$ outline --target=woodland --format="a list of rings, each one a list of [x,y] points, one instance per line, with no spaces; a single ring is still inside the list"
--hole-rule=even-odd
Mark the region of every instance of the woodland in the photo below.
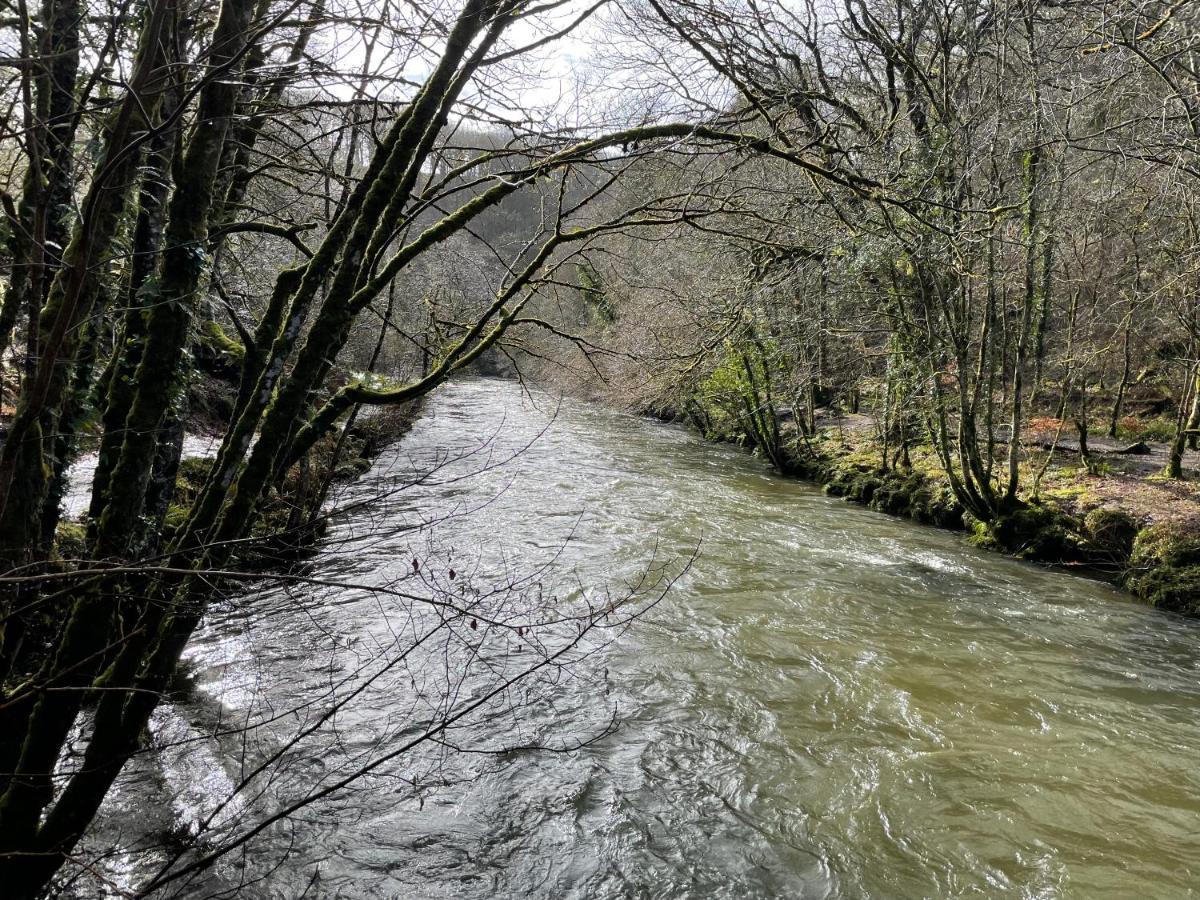
[[[463,373],[502,375],[692,425],[710,439],[744,444],[777,468],[884,511],[970,532],[972,541],[1040,561],[1094,567],[1154,606],[1200,613],[1200,5],[1186,0],[471,0],[42,0],[16,0],[0,15],[0,406],[0,883],[7,898],[43,897],[90,868],[78,850],[123,769],[144,749],[147,723],[176,681],[181,654],[213,603],[251,580],[286,572],[326,527],[331,486],[364,470],[373,450],[399,438],[427,396]],[[635,596],[553,619],[535,660],[471,700],[473,712],[520,680],[545,676],[598,630],[633,621],[648,600]],[[313,800],[311,794],[231,829],[214,843],[181,847],[141,889],[146,895],[191,876]],[[438,641],[478,629],[480,605],[445,584],[405,600],[439,609]],[[73,465],[90,453],[96,467],[82,512],[64,513]],[[383,748],[328,792],[403,753],[407,745]],[[215,435],[212,458],[188,457],[185,434]],[[446,706],[422,733],[431,741],[464,710]],[[488,628],[531,638],[497,614]]]

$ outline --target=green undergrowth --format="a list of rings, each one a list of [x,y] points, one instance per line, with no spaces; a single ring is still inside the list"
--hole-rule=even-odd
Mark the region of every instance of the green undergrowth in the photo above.
[[[1016,508],[1010,512],[987,521],[969,517],[965,520],[971,531],[969,542],[976,546],[1008,553],[1018,558],[1036,562],[1063,563],[1083,561],[1084,552],[1077,522],[1055,505],[1039,502]]]
[[[53,545],[52,561],[58,562],[72,560],[87,559],[88,553],[86,534],[86,530],[82,524],[73,521],[65,520],[59,522],[56,528]]]

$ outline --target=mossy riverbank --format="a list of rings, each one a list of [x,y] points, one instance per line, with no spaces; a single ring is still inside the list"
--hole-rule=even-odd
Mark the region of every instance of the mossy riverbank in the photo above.
[[[1087,571],[1116,584],[1150,606],[1200,618],[1200,506],[1196,510],[1198,518],[1157,521],[1136,506],[1125,508],[1110,497],[1079,502],[1088,493],[1077,484],[1044,490],[1036,497],[1027,497],[1008,514],[986,522],[974,517],[959,503],[933,455],[913,447],[911,464],[883,469],[880,452],[865,442],[847,443],[845,434],[827,433],[815,439],[788,441],[776,467],[782,474],[820,484],[827,493],[887,514],[934,526],[965,532],[970,544],[1033,562]],[[752,441],[708,433],[706,438],[754,446]],[[684,420],[682,416],[661,415],[657,418]]]
[[[1008,514],[988,523],[974,518],[956,501],[947,481],[926,473],[911,471],[883,471],[848,454],[841,457],[814,457],[795,459],[788,473],[822,484],[826,493],[866,505],[872,509],[925,524],[966,531],[971,544],[1035,562],[1086,568],[1117,584],[1150,605],[1191,616],[1200,616],[1200,532],[1177,522],[1146,523],[1128,511],[1113,507],[1098,507],[1082,515],[1049,498],[1030,500]]]

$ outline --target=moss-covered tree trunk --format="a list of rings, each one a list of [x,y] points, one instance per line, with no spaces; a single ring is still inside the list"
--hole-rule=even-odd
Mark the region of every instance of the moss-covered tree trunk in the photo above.
[[[1164,472],[1169,479],[1183,479],[1183,457],[1187,448],[1188,432],[1188,422],[1195,393],[1200,391],[1200,363],[1189,366],[1186,374],[1177,415],[1175,435],[1168,449],[1168,459]]]
[[[1193,381],[1191,410],[1186,423],[1186,436],[1187,446],[1193,450],[1200,449],[1200,367],[1198,367]]]
[[[37,71],[32,80],[34,110],[27,120],[28,161],[19,206],[10,211],[11,278],[0,312],[0,359],[4,356],[11,343],[14,328],[22,312],[30,313],[29,328],[34,331],[37,315],[70,236],[74,204],[73,146],[77,120],[75,88],[79,65],[80,29],[83,11],[79,0],[45,0],[40,11],[40,37],[36,53]]]
[[[1109,437],[1116,438],[1118,433],[1118,425],[1123,409],[1126,391],[1128,386],[1131,372],[1131,359],[1130,340],[1132,308],[1125,318],[1122,330],[1122,370],[1118,381],[1116,393],[1110,415],[1107,433]]]
[[[254,3],[250,0],[224,0],[215,32],[209,62],[216,75],[206,83],[200,95],[197,118],[182,158],[168,210],[159,265],[154,279],[143,287],[148,316],[140,360],[134,375],[134,393],[123,425],[121,451],[109,475],[97,527],[95,549],[100,556],[125,556],[136,531],[135,524],[144,512],[144,500],[152,474],[159,430],[184,386],[189,331],[206,272],[209,213],[214,203],[218,169],[227,131],[239,94],[235,73],[246,44]]]
[[[1027,152],[1025,163],[1026,198],[1024,224],[1026,244],[1025,289],[1016,339],[1012,379],[1010,431],[1007,480],[1004,492],[1004,506],[1010,507],[1016,504],[1020,478],[1021,437],[1024,420],[1024,386],[1023,381],[1031,330],[1038,302],[1037,281],[1037,266],[1040,217],[1039,197],[1042,161],[1040,147]]]
[[[123,429],[134,395],[134,377],[142,357],[147,319],[147,292],[142,289],[153,275],[157,264],[171,183],[172,162],[179,153],[178,123],[172,127],[159,129],[147,147],[138,197],[138,207],[131,248],[131,263],[122,296],[125,312],[109,364],[97,387],[97,403],[101,411],[101,438],[88,515],[89,543],[94,544],[96,524],[106,501],[110,476],[117,462],[123,438]],[[164,120],[170,121],[181,100],[182,85],[177,78],[165,92],[162,112]]]
[[[502,4],[469,0],[448,37],[443,57],[415,99],[393,125],[358,190],[311,259],[301,268],[282,273],[255,336],[254,348],[247,348],[236,421],[224,441],[211,477],[194,506],[178,543],[196,542],[212,528],[220,514],[226,516],[226,530],[241,530],[264,489],[273,479],[277,463],[311,399],[311,394],[341,347],[357,311],[350,305],[368,253],[384,233],[390,237],[453,103],[503,26]],[[298,341],[310,306],[320,287],[325,287],[325,298],[287,380],[279,381]],[[473,42],[490,27],[491,39],[472,49]],[[261,422],[261,434],[247,460],[251,440]],[[227,493],[233,497],[231,510],[221,510]]]
[[[93,264],[109,250],[121,225],[139,158],[138,149],[159,101],[165,73],[162,67],[163,39],[175,0],[160,0],[151,7],[129,89],[106,128],[102,142],[103,152],[80,207],[80,219],[63,254],[63,264],[54,279],[37,324],[39,353],[36,366],[22,389],[14,418],[0,453],[0,564],[17,565],[31,561],[39,544],[40,520],[52,471],[51,458],[60,413],[68,406],[71,378],[86,330],[80,326],[92,315],[99,292]]]
[[[92,313],[97,293],[87,277],[93,261],[110,246],[124,216],[128,187],[140,157],[138,149],[155,114],[165,80],[164,50],[175,11],[173,0],[162,0],[149,8],[129,89],[106,129],[103,154],[82,206],[81,221],[65,254],[65,264],[56,279],[42,317],[43,353],[35,379],[27,387],[0,463],[4,493],[5,549],[10,557],[27,552],[41,523],[36,513],[44,499],[46,479],[46,446],[70,388],[67,376],[80,355],[79,323]],[[53,799],[52,770],[72,722],[112,639],[112,605],[97,588],[79,593],[52,653],[36,678],[3,699],[0,715],[7,739],[0,796],[0,876],[10,897],[24,897],[39,894],[78,836],[51,842],[46,839],[47,808]]]

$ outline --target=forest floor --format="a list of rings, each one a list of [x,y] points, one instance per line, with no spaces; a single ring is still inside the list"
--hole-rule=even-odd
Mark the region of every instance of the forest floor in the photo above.
[[[1123,510],[1146,525],[1162,522],[1186,523],[1200,529],[1200,451],[1186,450],[1183,460],[1183,480],[1164,477],[1170,445],[1162,441],[1139,439],[1135,436],[1116,438],[1089,435],[1088,445],[1093,465],[1090,472],[1080,459],[1078,442],[1073,432],[1056,436],[1057,422],[1040,418],[1024,435],[1020,482],[1027,493],[1054,446],[1053,453],[1040,484],[1039,496],[1055,501],[1067,513],[1081,517],[1092,510],[1101,507]],[[867,414],[817,418],[817,426],[825,434],[824,449],[837,457],[839,449],[858,458],[869,453],[879,460],[875,419]],[[935,480],[945,480],[945,473],[936,455],[928,448],[914,448],[910,451],[914,469]],[[1121,452],[1140,442],[1142,453]],[[1000,441],[1000,452],[1007,453],[1006,442]]]
[[[1085,513],[1101,505],[1119,508],[1148,523],[1166,521],[1193,522],[1200,528],[1200,452],[1186,451],[1183,459],[1184,479],[1170,479],[1164,475],[1169,453],[1168,444],[1148,441],[1142,442],[1151,451],[1143,456],[1120,452],[1131,443],[1107,438],[1089,438],[1088,445],[1099,471],[1091,475],[1080,461],[1077,441],[1060,441],[1051,465],[1043,482],[1043,493],[1056,499],[1068,510]]]

